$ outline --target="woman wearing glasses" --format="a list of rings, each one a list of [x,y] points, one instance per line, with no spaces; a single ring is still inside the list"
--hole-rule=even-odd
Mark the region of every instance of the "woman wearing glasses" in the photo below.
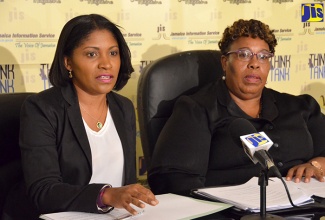
[[[277,41],[269,26],[257,20],[244,20],[240,19],[225,29],[219,44],[222,55],[221,59],[224,75],[221,79],[206,86],[193,95],[180,97],[174,107],[173,113],[160,134],[152,159],[152,166],[148,173],[148,178],[151,189],[157,194],[170,192],[184,194],[188,194],[191,189],[202,187],[235,184],[242,184],[254,176],[259,176],[262,166],[253,163],[245,153],[240,143],[234,141],[229,127],[234,119],[239,118],[247,119],[258,131],[264,131],[274,143],[269,152],[272,157],[282,176],[289,180],[310,182],[310,178],[315,178],[320,181],[324,181],[323,177],[325,166],[325,119],[317,102],[309,95],[294,96],[289,94],[281,93],[265,87]]]

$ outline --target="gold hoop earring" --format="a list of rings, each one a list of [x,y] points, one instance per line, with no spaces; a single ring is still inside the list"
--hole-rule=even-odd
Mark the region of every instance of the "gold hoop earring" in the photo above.
[[[72,79],[73,78],[72,71],[69,71],[69,78]]]

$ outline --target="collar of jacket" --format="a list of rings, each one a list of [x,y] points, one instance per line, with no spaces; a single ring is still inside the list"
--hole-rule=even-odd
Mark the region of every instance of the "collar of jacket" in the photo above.
[[[237,117],[248,118],[248,117],[231,98],[227,87],[224,81],[224,80],[219,79],[215,84],[217,92],[216,93],[220,104],[226,107],[231,115]],[[276,105],[276,100],[273,93],[273,90],[272,90],[265,87],[264,88],[262,92],[262,118],[267,120],[272,121],[278,116],[278,109]]]

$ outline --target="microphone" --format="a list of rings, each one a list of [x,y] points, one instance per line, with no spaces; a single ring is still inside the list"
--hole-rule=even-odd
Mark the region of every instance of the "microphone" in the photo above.
[[[256,164],[257,162],[261,165],[264,170],[268,170],[272,172],[277,178],[283,178],[278,169],[275,165],[271,156],[267,151],[272,147],[273,143],[269,137],[263,132],[257,132],[256,128],[246,119],[242,118],[238,118],[233,120],[229,126],[230,134],[236,144],[243,147],[245,152],[250,159]]]

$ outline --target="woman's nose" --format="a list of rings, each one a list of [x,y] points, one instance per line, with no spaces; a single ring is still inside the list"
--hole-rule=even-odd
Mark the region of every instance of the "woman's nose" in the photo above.
[[[258,60],[257,56],[254,55],[250,61],[248,63],[248,68],[250,68],[254,69],[259,68],[260,64],[259,60]]]
[[[112,68],[112,64],[110,59],[109,56],[102,56],[99,63],[99,68],[109,69]]]

